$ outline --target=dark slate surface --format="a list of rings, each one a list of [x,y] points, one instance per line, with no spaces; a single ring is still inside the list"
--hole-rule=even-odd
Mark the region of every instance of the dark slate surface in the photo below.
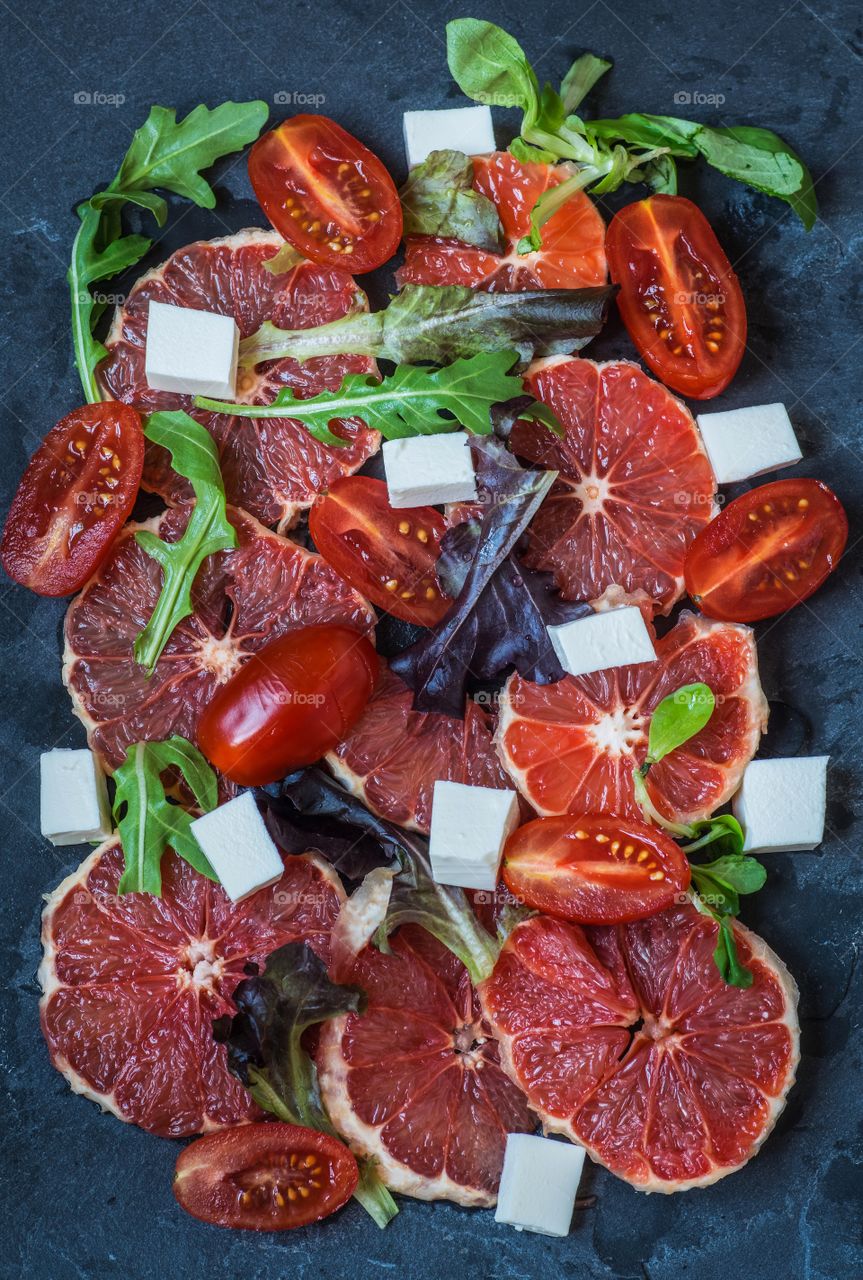
[[[784,207],[701,171],[687,178],[685,190],[702,204],[739,273],[749,305],[751,343],[738,378],[715,408],[784,399],[806,450],[801,470],[834,484],[852,518],[851,548],[839,573],[811,604],[760,628],[762,672],[767,693],[791,706],[769,747],[831,754],[829,837],[817,853],[770,857],[770,886],[744,914],[786,960],[800,983],[804,1049],[798,1084],[772,1138],[754,1164],[714,1188],[669,1199],[640,1195],[599,1169],[585,1179],[596,1206],[580,1211],[567,1241],[517,1234],[483,1213],[410,1203],[384,1234],[354,1205],[336,1222],[300,1233],[259,1238],[219,1232],[187,1219],[174,1205],[169,1184],[178,1148],[99,1114],[50,1068],[38,1031],[36,977],[40,896],[76,865],[78,851],[50,849],[37,835],[39,749],[84,742],[59,680],[61,606],[4,585],[0,590],[5,716],[0,812],[6,828],[2,907],[4,1224],[0,1275],[66,1280],[236,1278],[472,1275],[482,1280],[556,1275],[584,1280],[722,1280],[738,1275],[767,1280],[861,1277],[861,992],[854,970],[861,938],[859,687],[861,647],[859,520],[863,489],[863,430],[860,411],[861,149],[860,15],[854,3],[750,0],[639,3],[515,4],[483,6],[523,41],[540,73],[559,78],[572,54],[587,47],[616,60],[616,70],[598,97],[599,115],[633,109],[771,126],[795,144],[814,169],[823,216],[809,237]],[[6,121],[2,166],[2,505],[5,509],[22,466],[48,427],[80,399],[67,326],[64,274],[74,227],[71,205],[111,177],[131,134],[154,100],[186,111],[200,101],[324,93],[323,109],[370,143],[400,176],[402,110],[459,103],[444,62],[443,21],[461,7],[418,0],[388,5],[204,1],[112,5],[14,2],[0,6]],[[210,216],[176,208],[161,248],[261,221],[241,164],[222,166],[219,208]],[[633,353],[615,325],[597,346],[602,355]],[[121,105],[75,103],[80,93],[125,96]],[[725,101],[685,106],[685,95],[722,95]]]

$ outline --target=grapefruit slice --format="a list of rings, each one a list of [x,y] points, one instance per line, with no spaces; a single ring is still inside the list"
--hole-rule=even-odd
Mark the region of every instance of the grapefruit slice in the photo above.
[[[77,713],[87,729],[88,741],[109,770],[121,763],[131,742],[164,739],[175,733],[195,741],[198,718],[214,692],[255,651],[296,627],[336,621],[371,634],[375,621],[374,611],[365,599],[347,585],[321,557],[268,530],[242,510],[229,508],[229,517],[238,534],[238,549],[208,557],[197,576],[193,593],[195,611],[176,628],[150,678],[133,657],[134,638],[150,617],[161,588],[161,568],[136,544],[134,532],[144,526],[170,542],[180,537],[188,520],[189,507],[172,509],[143,525],[129,524],[121,531],[108,560],[73,602],[66,615],[63,677]]]
[[[356,1154],[374,1157],[383,1181],[394,1190],[425,1200],[448,1199],[464,1205],[487,1206],[495,1204],[507,1133],[532,1131],[536,1123],[521,1093],[500,1067],[497,1045],[485,1024],[465,967],[433,937],[417,926],[405,925],[391,940],[392,954],[385,955],[370,946],[359,954],[351,979],[365,990],[368,1001],[364,1014],[346,1014],[322,1026],[317,1058],[320,1091],[332,1122]]]
[[[227,497],[267,524],[287,530],[305,508],[339,476],[352,473],[379,448],[379,436],[356,419],[340,422],[335,431],[349,442],[344,448],[321,445],[295,418],[257,420],[196,410],[190,396],[151,390],[144,374],[149,301],[234,316],[242,338],[254,333],[266,319],[283,328],[307,328],[339,318],[367,300],[348,273],[303,261],[281,274],[272,274],[263,267],[285,244],[276,232],[248,229],[224,238],[197,242],[175,252],[166,262],[141,277],[117,312],[106,342],[108,355],[99,368],[100,383],[109,397],[135,405],[142,413],[184,408],[210,431],[218,447]],[[284,385],[303,398],[339,388],[345,373],[375,371],[374,362],[364,357],[338,355],[298,362],[289,359],[267,362],[238,374],[237,401],[246,404],[269,404]],[[190,499],[188,483],[173,471],[167,451],[148,443],[142,484],[172,505]]]
[[[395,275],[399,284],[466,285],[490,291],[512,291],[599,286],[606,282],[605,225],[593,202],[582,192],[575,193],[544,225],[542,250],[519,256],[517,243],[530,232],[530,211],[543,192],[569,177],[565,167],[519,162],[507,151],[473,158],[475,188],[495,204],[503,228],[505,245],[502,254],[491,253],[452,239],[427,236],[407,236],[404,264]]]
[[[630,925],[588,929],[540,915],[518,926],[508,938],[492,976],[479,988],[483,1010],[500,1043],[501,1060],[510,1078],[521,1086],[546,1127],[584,1145],[592,1158],[639,1189],[666,1193],[710,1184],[745,1164],[757,1151],[781,1113],[799,1058],[798,990],[784,965],[761,939],[737,923],[733,926],[741,961],[754,972],[753,985],[746,990],[725,985],[711,959],[719,926],[687,903]]]
[[[685,823],[706,819],[736,791],[744,768],[754,755],[768,717],[768,705],[759,682],[755,641],[750,627],[716,622],[685,612],[674,628],[655,644],[658,661],[603,671],[542,686],[511,675],[502,694],[496,741],[503,764],[523,795],[540,815],[603,812],[634,818],[642,817],[633,792],[633,770],[644,762],[652,713],[662,699],[685,684],[704,681],[713,691],[717,704],[707,727],[649,770],[645,785],[653,803],[665,818]]]
[[[47,897],[42,930],[44,953],[39,975],[42,990],[41,1023],[53,1063],[77,1093],[83,1093],[120,1118],[159,1135],[178,1137],[239,1123],[260,1115],[246,1091],[228,1071],[225,1047],[212,1039],[212,1020],[236,1012],[231,997],[249,962],[262,965],[269,952],[290,941],[306,941],[327,960],[329,931],[345,897],[337,875],[313,854],[286,857],[283,879],[236,905],[221,890],[169,851],[162,860],[163,890],[161,899],[147,894],[116,895],[124,860],[119,842],[112,838],[95,851]]]
[[[430,827],[433,786],[437,779],[503,789],[511,786],[495,751],[489,713],[469,699],[463,721],[444,714],[412,711],[412,692],[397,676],[382,665],[382,677],[364,714],[345,741],[325,757],[328,766],[341,783],[373,812],[404,827],[426,833]]]
[[[552,409],[566,431],[561,440],[540,424],[518,422],[511,431],[510,446],[518,456],[559,472],[559,477],[531,525],[526,563],[533,568],[551,571],[562,594],[571,600],[594,600],[615,584],[629,593],[645,590],[659,611],[667,613],[684,592],[683,563],[687,546],[716,513],[714,476],[695,423],[684,404],[630,361],[595,362],[563,356],[535,361],[527,370],[526,388]]]

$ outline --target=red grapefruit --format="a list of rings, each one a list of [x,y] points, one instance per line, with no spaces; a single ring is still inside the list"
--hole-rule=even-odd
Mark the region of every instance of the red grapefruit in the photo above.
[[[526,563],[532,568],[553,571],[557,586],[568,600],[594,600],[615,583],[629,593],[644,590],[663,614],[683,595],[683,562],[688,545],[715,514],[715,480],[695,423],[684,404],[628,360],[598,364],[584,359],[553,357],[534,362],[528,369],[525,386],[554,412],[566,431],[562,440],[541,425],[519,421],[513,428],[509,445],[518,456],[560,473],[558,479],[531,525]]]
[[[509,152],[500,152],[473,158],[475,188],[495,204],[503,228],[505,244],[502,254],[494,254],[452,239],[427,236],[408,236],[404,264],[396,274],[399,284],[468,285],[491,291],[511,291],[598,286],[606,282],[605,225],[593,202],[582,192],[575,193],[549,220],[543,228],[542,250],[519,256],[516,244],[530,232],[530,211],[543,192],[564,180],[568,175],[564,167],[518,162]]]
[[[405,925],[393,936],[391,956],[368,947],[360,954],[351,977],[368,995],[366,1011],[329,1020],[322,1028],[317,1059],[321,1093],[331,1119],[356,1154],[374,1157],[384,1182],[393,1189],[426,1200],[449,1199],[468,1206],[494,1205],[508,1132],[532,1132],[536,1123],[521,1093],[501,1069],[497,1045],[483,1021],[477,998],[464,966],[433,937],[417,926]]]
[[[263,522],[286,530],[332,480],[355,471],[379,446],[379,436],[355,419],[340,423],[336,432],[350,442],[343,448],[319,444],[296,419],[256,420],[195,410],[190,396],[151,390],[145,378],[145,345],[150,300],[234,316],[242,337],[248,337],[267,320],[282,328],[307,328],[337,319],[367,300],[347,272],[303,262],[277,275],[263,267],[285,244],[276,232],[249,229],[221,239],[197,242],[175,252],[167,261],[142,277],[117,311],[106,344],[109,353],[99,370],[100,382],[110,397],[132,404],[142,412],[185,408],[210,431],[219,449],[221,467],[229,500],[243,506]],[[289,359],[266,362],[238,375],[237,401],[246,404],[268,404],[284,385],[303,397],[338,389],[346,372],[374,372],[374,363],[365,357],[341,355],[311,359],[301,364]],[[157,493],[172,505],[189,498],[189,485],[172,470],[168,453],[152,443],[146,451],[142,487]]]
[[[512,787],[495,753],[489,714],[472,700],[468,700],[464,721],[443,714],[412,711],[412,692],[396,675],[384,668],[376,690],[363,715],[346,739],[326,757],[327,764],[341,783],[375,813],[402,826],[427,833],[430,826],[433,785],[438,779],[496,788]]]
[[[633,794],[632,771],[645,760],[651,715],[661,699],[685,684],[704,681],[713,691],[717,705],[706,727],[650,770],[645,783],[652,802],[664,817],[681,822],[693,822],[708,817],[735,792],[746,764],[753,758],[769,712],[759,680],[754,635],[745,625],[713,622],[686,612],[674,628],[656,644],[657,662],[612,669],[541,686],[512,675],[502,696],[496,740],[502,763],[522,793],[540,815],[610,813],[636,819],[642,816]]]
[[[127,746],[139,740],[162,740],[176,733],[194,741],[198,718],[214,692],[247,658],[274,639],[298,627],[334,621],[371,634],[376,617],[370,605],[320,557],[271,532],[242,510],[229,509],[229,516],[238,533],[238,549],[208,557],[197,576],[193,593],[195,609],[174,631],[152,677],[133,659],[134,638],[149,618],[160,592],[162,569],[135,542],[136,525],[128,524],[122,531],[107,562],[72,603],[66,616],[63,678],[88,733],[88,741],[110,770],[122,762]],[[170,542],[180,537],[188,519],[188,507],[171,510],[144,525]]]
[[[711,1183],[739,1168],[757,1152],[783,1108],[799,1057],[796,985],[783,964],[760,938],[735,923],[735,938],[742,962],[754,972],[753,985],[746,990],[724,984],[712,959],[718,926],[687,903],[629,925],[591,929],[541,916],[521,924],[509,937],[491,977],[479,988],[483,1010],[500,1043],[501,1061],[547,1127],[585,1145],[591,1157],[641,1190],[671,1192]]]
[[[223,891],[169,851],[162,860],[163,897],[140,894],[116,895],[124,860],[119,842],[113,838],[94,851],[48,898],[43,917],[43,959],[40,970],[42,1026],[54,1066],[65,1075],[73,1090],[89,1097],[120,1118],[160,1135],[177,1137],[239,1123],[259,1114],[248,1094],[228,1071],[225,1047],[212,1039],[212,1020],[235,1011],[231,996],[249,962],[261,965],[270,952],[289,941],[307,940],[326,960],[330,928],[345,897],[335,873],[312,854],[286,858],[283,879],[234,906]]]

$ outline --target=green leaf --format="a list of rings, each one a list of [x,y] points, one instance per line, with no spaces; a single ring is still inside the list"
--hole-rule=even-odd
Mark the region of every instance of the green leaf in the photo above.
[[[590,53],[585,53],[575,60],[563,79],[560,91],[566,114],[570,114],[578,107],[600,78],[610,70],[613,64]]]
[[[715,705],[715,699],[710,687],[703,683],[693,683],[679,688],[660,702],[653,714],[650,725],[647,756],[645,763],[647,767],[658,762],[698,733],[710,721]]]
[[[565,439],[565,429],[548,406],[541,402],[535,401],[518,411],[518,419],[535,422],[545,426],[559,439]]]
[[[471,18],[451,20],[446,27],[448,66],[453,77],[466,96],[490,106],[518,108],[532,117],[538,116],[540,94],[537,79],[521,47],[515,39],[493,23]]]
[[[321,443],[343,447],[346,442],[328,429],[331,422],[356,416],[389,439],[453,431],[460,425],[477,435],[491,433],[490,407],[523,394],[523,379],[509,372],[517,359],[517,352],[504,350],[457,360],[441,369],[402,364],[391,375],[378,382],[371,375],[347,374],[338,392],[326,391],[308,399],[297,398],[292,389],[285,387],[268,406],[239,406],[197,397],[195,405],[213,412],[230,412],[253,418],[289,417],[300,420]]]
[[[240,362],[245,366],[287,357],[299,360],[348,352],[410,365],[426,361],[441,364],[482,353],[516,350],[523,362],[542,355],[569,353],[583,345],[602,328],[613,288],[558,289],[508,293],[491,293],[462,286],[406,285],[383,310],[372,314],[360,311],[309,330],[280,330],[269,322],[240,344]]]
[[[713,955],[714,961],[724,981],[729,985],[744,989],[751,987],[754,979],[752,972],[742,965],[738,956],[731,919],[724,919],[720,922],[716,945]]]
[[[137,264],[149,249],[152,241],[140,236],[121,237],[121,212],[127,202],[148,210],[162,227],[168,212],[164,199],[154,193],[156,188],[170,191],[212,209],[216,196],[200,172],[222,157],[255,140],[269,113],[265,102],[227,103],[211,110],[201,104],[178,124],[175,110],[153,105],[145,123],[137,130],[119,170],[109,187],[78,206],[77,212],[81,223],[74,241],[67,278],[70,287],[73,351],[87,402],[97,402],[102,398],[94,370],[106,353],[104,347],[93,338],[93,328],[104,308],[92,299],[89,287]]]
[[[694,852],[711,845],[715,846],[714,851],[722,855],[743,853],[744,833],[738,821],[730,814],[722,814],[712,818],[694,823],[688,829],[687,834],[693,842],[685,845],[684,850],[688,856]]]
[[[611,142],[621,141],[637,147],[650,149],[665,148],[673,155],[694,158],[699,154],[694,138],[701,127],[697,123],[664,116],[636,113],[630,113],[614,119],[600,119],[587,121],[585,125],[589,136]]]
[[[521,163],[540,163],[551,164],[556,163],[558,158],[554,153],[545,149],[533,146],[527,142],[519,135],[512,142],[509,147],[510,153]]]
[[[745,126],[736,126],[728,128],[711,128],[704,126],[692,138],[700,152],[710,165],[726,175],[767,194],[786,201],[800,218],[807,230],[811,229],[817,217],[817,205],[811,175],[799,157],[773,131]]]
[[[128,747],[124,761],[114,773],[116,789],[113,811],[124,853],[125,869],[118,886],[118,893],[145,892],[161,897],[161,861],[167,847],[171,847],[201,874],[219,882],[190,829],[194,816],[166,797],[162,776],[169,769],[179,769],[202,811],[207,812],[216,807],[218,796],[215,774],[197,748],[181,737],[175,736],[163,742],[140,742]]]
[[[285,242],[276,254],[262,263],[263,269],[273,276],[287,273],[306,260],[291,243]]]
[[[654,193],[661,194],[676,195],[678,190],[677,173],[677,167],[674,157],[670,154],[663,154],[655,158],[642,167],[634,171],[630,171],[629,180],[632,181],[638,176],[647,184]]]
[[[135,534],[137,544],[163,568],[163,582],[159,598],[147,624],[135,639],[134,658],[151,674],[175,627],[193,612],[191,592],[197,572],[207,556],[236,546],[236,532],[227,518],[224,489],[215,444],[205,429],[183,411],[152,413],[144,427],[145,437],[171,452],[173,469],[189,480],[195,493],[195,504],[182,537],[175,543],[166,543],[148,530]]]
[[[530,213],[531,232],[517,243],[517,251],[520,255],[540,250],[542,246],[541,228],[574,194],[596,179],[598,172],[585,167],[558,184],[550,187],[539,198]]]
[[[495,206],[487,197],[473,188],[473,166],[469,157],[460,151],[438,150],[430,153],[426,160],[411,170],[400,194],[404,219],[404,235],[427,235],[453,238],[494,253],[500,251],[503,233]]]

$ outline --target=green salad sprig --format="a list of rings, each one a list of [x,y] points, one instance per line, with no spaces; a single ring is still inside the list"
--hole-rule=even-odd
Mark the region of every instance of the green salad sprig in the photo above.
[[[90,286],[113,277],[139,262],[151,246],[151,240],[141,235],[123,235],[121,221],[122,207],[130,203],[150,211],[159,227],[165,224],[168,206],[157,190],[169,191],[208,209],[215,206],[215,194],[201,172],[223,156],[239,150],[256,139],[267,117],[269,108],[262,100],[243,103],[226,102],[212,110],[201,104],[178,123],[175,110],[153,105],[146,121],[135,133],[117,174],[107,187],[77,207],[80,224],[74,243],[67,277],[71,296],[71,316],[74,354],[86,400],[92,404],[102,398],[94,370],[107,351],[94,337],[94,329],[106,305],[93,296]]]

